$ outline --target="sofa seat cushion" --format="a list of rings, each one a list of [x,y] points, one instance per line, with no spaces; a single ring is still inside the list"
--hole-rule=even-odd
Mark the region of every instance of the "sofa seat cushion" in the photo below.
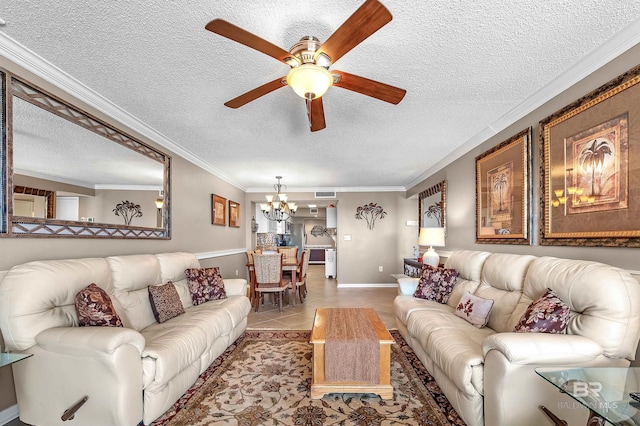
[[[232,296],[226,299],[211,301],[186,309],[184,314],[162,323],[155,323],[140,332],[146,340],[145,348],[142,355],[143,369],[143,381],[145,389],[150,383],[166,383],[182,371],[185,367],[194,363],[212,346],[214,341],[221,336],[226,336],[246,318],[251,308],[250,300],[244,296]]]
[[[141,331],[146,343],[142,354],[143,370],[143,381],[145,389],[150,383],[162,384],[167,383],[187,367],[200,359],[217,338],[229,334],[233,328],[233,322],[231,317],[226,311],[218,306],[210,306],[206,303],[199,309],[195,307],[188,308],[184,314],[162,323],[155,323]]]
[[[246,296],[231,296],[226,299],[215,300],[209,301],[202,305],[192,307],[197,310],[218,310],[226,313],[231,321],[232,328],[234,328],[240,324],[243,320],[247,318],[252,306],[249,300]]]
[[[488,327],[479,329],[451,312],[438,312],[423,310],[413,312],[409,318],[407,327],[410,334],[415,337],[433,362],[463,394],[471,396],[483,395],[483,368],[484,358],[482,350],[482,340],[496,332]]]
[[[397,296],[394,300],[394,310],[396,317],[403,325],[407,326],[409,317],[413,312],[421,310],[443,312],[453,312],[453,310],[450,306],[433,301],[416,298],[411,295],[403,295],[401,296]]]

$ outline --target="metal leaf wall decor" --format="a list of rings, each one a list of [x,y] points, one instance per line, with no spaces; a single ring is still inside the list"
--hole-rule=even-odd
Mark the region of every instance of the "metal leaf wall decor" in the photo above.
[[[122,216],[126,225],[130,225],[133,218],[143,216],[140,205],[134,203],[127,200],[117,204],[113,211],[116,216]]]
[[[375,222],[378,218],[383,219],[387,214],[384,210],[382,206],[378,206],[377,203],[370,203],[356,208],[355,218],[359,220],[364,219],[366,220],[368,229],[373,230]]]

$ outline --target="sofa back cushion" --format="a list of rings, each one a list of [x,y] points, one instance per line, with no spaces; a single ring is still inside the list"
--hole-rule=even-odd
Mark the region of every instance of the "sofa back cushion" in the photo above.
[[[513,325],[508,326],[513,312],[520,300],[526,273],[531,263],[536,257],[529,255],[523,255],[500,253],[496,253],[489,256],[485,261],[479,286],[474,293],[478,297],[495,300],[490,314],[487,326],[498,332],[513,331]]]
[[[200,264],[198,259],[193,253],[179,252],[169,253],[157,254],[161,272],[161,279],[163,283],[171,281],[175,286],[181,301],[185,309],[193,305],[188,282],[185,272],[186,269],[196,268],[200,268]]]
[[[101,258],[84,259],[41,261],[34,261],[13,267],[0,283],[0,327],[7,350],[26,350],[35,344],[35,337],[41,332],[49,328],[79,326],[75,308],[75,297],[78,292],[93,282],[110,294],[110,272],[106,261]],[[119,305],[114,303],[116,311],[120,315]]]
[[[550,288],[568,305],[571,311],[569,322],[566,329],[566,333],[581,335],[591,339],[602,346],[604,355],[614,358],[634,359],[640,331],[640,285],[629,273],[619,268],[595,262],[579,260],[562,259],[550,257],[541,257],[532,262],[525,278],[522,296],[510,320],[512,330],[533,300],[538,298]]]
[[[458,278],[447,303],[451,307],[455,309],[464,293],[468,291],[473,294],[479,285],[482,270],[484,262],[490,254],[489,252],[473,251],[468,251],[463,250],[459,251],[455,251],[446,259],[445,268],[450,269],[455,269],[458,273]]]
[[[123,308],[118,312],[125,326],[139,331],[156,322],[149,300],[148,286],[162,284],[160,264],[157,257],[153,255],[129,255],[125,256],[115,256],[106,258],[108,264],[111,271],[113,289],[112,298]]]

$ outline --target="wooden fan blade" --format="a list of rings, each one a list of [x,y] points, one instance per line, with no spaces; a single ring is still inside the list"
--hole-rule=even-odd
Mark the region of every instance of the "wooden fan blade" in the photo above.
[[[224,105],[231,108],[238,108],[254,100],[286,85],[282,82],[285,77],[280,77],[282,78],[277,79],[258,87],[235,98],[225,103]]]
[[[316,52],[314,57],[317,61],[319,55],[323,53],[329,56],[333,64],[345,54],[392,20],[392,16],[388,10],[377,0],[366,0],[364,4],[351,15],[326,41]]]
[[[323,104],[322,97],[311,100],[307,99],[306,101],[307,111],[310,127],[312,132],[318,131],[326,128],[326,124],[325,120]]]
[[[340,78],[338,82],[334,83],[335,86],[360,93],[380,100],[394,104],[398,104],[402,100],[406,93],[406,90],[383,83],[341,71],[333,70],[330,73],[340,75]]]
[[[242,44],[272,57],[288,65],[287,61],[294,60],[300,64],[300,59],[294,57],[287,51],[253,34],[222,19],[214,19],[205,26],[207,30]]]

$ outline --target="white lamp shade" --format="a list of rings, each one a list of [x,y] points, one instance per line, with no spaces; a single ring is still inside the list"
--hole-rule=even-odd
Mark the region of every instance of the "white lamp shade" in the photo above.
[[[439,255],[434,251],[433,246],[445,246],[445,236],[443,227],[428,227],[420,229],[418,244],[422,246],[429,246],[429,249],[423,254],[422,263],[436,267],[439,265]]]
[[[333,83],[333,77],[328,70],[320,66],[313,64],[304,64],[293,68],[289,72],[286,78],[287,84],[301,97],[308,99],[312,99],[321,97]]]
[[[419,238],[418,244],[422,246],[433,246],[440,247],[445,246],[445,235],[443,227],[429,227],[420,229]]]

